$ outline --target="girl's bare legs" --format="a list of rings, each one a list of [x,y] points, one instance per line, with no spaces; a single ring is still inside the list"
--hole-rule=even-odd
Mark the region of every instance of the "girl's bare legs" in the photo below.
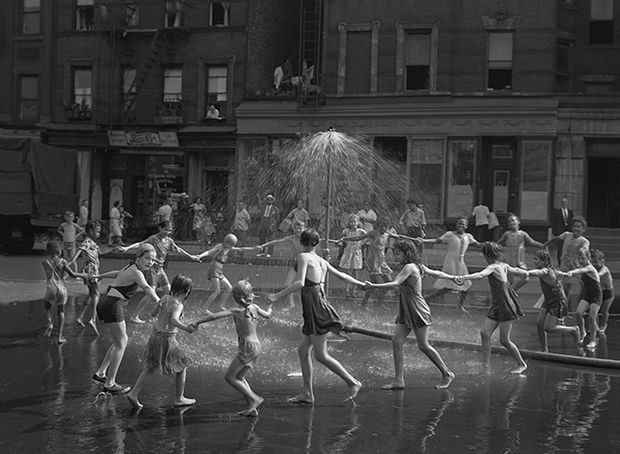
[[[287,287],[291,285],[295,280],[296,274],[295,270],[291,267],[288,271],[285,283],[285,287]],[[288,295],[288,303],[283,309],[283,310],[287,310],[291,309],[295,307],[294,293],[292,293]]]
[[[109,325],[113,342],[108,349],[100,366],[96,373],[98,375],[102,377],[107,375],[105,386],[109,388],[116,384],[116,376],[127,345],[128,339],[125,321],[114,323],[109,323]]]
[[[549,313],[547,313],[546,319],[544,323],[544,331],[547,333],[570,334],[572,335],[576,344],[579,342],[579,328],[575,326],[567,326],[559,324],[559,318]]]
[[[157,369],[156,367],[152,367],[143,370],[139,376],[137,380],[131,389],[132,390],[125,395],[134,409],[139,410],[144,407],[138,400],[139,393],[144,386],[148,378],[149,378],[155,373]]]
[[[613,292],[612,297],[604,300],[600,310],[601,318],[601,323],[599,328],[599,332],[605,332],[607,328],[609,317],[609,313],[610,307],[614,299]]]
[[[579,344],[583,343],[587,333],[585,328],[585,324],[584,315],[590,305],[587,301],[581,300],[578,305],[575,313],[579,330]]]
[[[248,408],[237,413],[244,416],[258,416],[257,408],[263,403],[264,399],[253,392],[245,378],[250,369],[250,367],[242,363],[237,355],[231,363],[225,376],[226,381],[234,388],[244,396],[249,406]]]
[[[547,335],[545,328],[545,323],[547,319],[547,311],[545,308],[541,308],[538,315],[537,320],[537,332],[542,352],[549,352],[548,348]]]
[[[48,321],[47,326],[45,330],[41,335],[43,337],[50,337],[51,334],[53,330],[53,322],[51,313],[51,309],[46,309],[46,316]]]
[[[461,311],[466,313],[468,312],[464,307],[464,303],[467,295],[467,291],[466,290],[464,291],[458,291],[458,297],[457,306]]]
[[[292,403],[297,403],[314,404],[313,384],[313,365],[310,357],[313,347],[311,338],[307,335],[304,335],[298,348],[298,352],[302,374],[303,382],[303,389],[302,393],[287,400]]]
[[[181,406],[187,406],[195,404],[196,400],[192,398],[188,398],[184,396],[185,385],[186,381],[186,368],[183,371],[176,374],[175,383],[176,399],[174,405],[178,407]]]
[[[95,283],[95,285],[88,285],[89,293],[85,300],[79,315],[76,317],[76,321],[79,325],[84,326],[84,319],[87,309],[92,306],[92,314],[90,319],[87,323],[98,337],[99,333],[96,324],[96,307],[98,303],[99,299],[99,293],[97,288]]]
[[[140,315],[147,306],[154,301],[150,296],[146,295],[139,302],[135,313],[129,320],[134,323],[141,324],[146,323],[140,319]],[[156,291],[158,295],[164,295],[170,293],[170,284],[161,287],[157,287]]]
[[[59,304],[57,313],[58,319],[58,337],[57,339],[59,344],[65,343],[66,339],[63,334],[64,329],[65,319],[64,309],[66,305],[66,297],[63,302]]]
[[[352,269],[351,272],[352,277],[353,277],[357,280],[359,280],[359,270],[357,269]],[[356,297],[358,297],[358,291],[357,286],[353,285],[353,290],[352,288],[351,296]]]
[[[437,389],[445,389],[449,387],[455,376],[453,372],[449,369],[436,349],[430,345],[428,337],[428,326],[418,328],[414,328],[414,333],[415,333],[419,350],[425,354],[441,372],[443,378],[441,382],[434,387]]]
[[[327,348],[327,340],[326,335],[311,335],[311,340],[314,351],[315,358],[333,372],[345,381],[349,389],[349,394],[345,400],[346,401],[353,400],[357,395],[362,386],[361,382],[354,378],[336,359],[329,355]]]
[[[590,340],[586,347],[587,348],[595,348],[597,344],[596,339],[598,332],[598,314],[600,309],[600,305],[592,303],[589,308],[589,314],[588,319],[589,317],[590,333]]]
[[[226,277],[222,277],[221,279],[216,278],[212,278],[211,280],[214,286],[214,291],[207,300],[206,305],[208,310],[217,312],[222,310],[222,307],[225,307],[227,303],[232,290],[232,286]],[[222,300],[220,304],[216,304],[217,299],[221,296],[221,300]]]
[[[499,322],[500,332],[500,341],[502,345],[506,348],[513,357],[517,363],[517,367],[516,367],[510,371],[513,374],[520,374],[527,369],[527,365],[523,359],[517,346],[512,342],[510,338],[510,334],[512,327],[513,321]]]
[[[405,389],[404,374],[404,352],[403,350],[406,339],[411,330],[403,324],[396,324],[392,339],[393,357],[395,374],[393,381],[381,387],[383,390]]]
[[[481,339],[482,363],[484,371],[490,374],[491,339],[491,337],[494,332],[499,324],[498,322],[488,318],[486,318],[484,322],[483,326],[480,331]]]

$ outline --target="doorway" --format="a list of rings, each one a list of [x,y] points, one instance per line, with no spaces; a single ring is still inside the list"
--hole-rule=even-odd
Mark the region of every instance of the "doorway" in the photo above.
[[[620,157],[591,157],[588,159],[587,212],[587,218],[588,224],[594,227],[615,228],[620,228],[620,180],[617,175],[620,175]]]
[[[510,212],[516,213],[518,202],[516,186],[517,161],[516,142],[515,138],[484,138],[482,144],[482,154],[480,162],[480,180],[482,192],[481,197],[482,202],[499,215],[505,215]]]

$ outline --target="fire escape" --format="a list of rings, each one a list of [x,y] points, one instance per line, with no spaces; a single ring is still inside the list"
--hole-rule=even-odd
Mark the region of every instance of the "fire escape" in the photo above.
[[[298,90],[298,104],[316,108],[322,102],[321,85],[322,24],[323,6],[323,0],[301,0],[299,53],[300,57],[299,64],[299,73],[302,77],[300,90]]]

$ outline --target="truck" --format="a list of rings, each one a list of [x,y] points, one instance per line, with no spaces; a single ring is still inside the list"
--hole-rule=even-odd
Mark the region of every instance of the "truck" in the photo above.
[[[14,138],[0,137],[0,246],[10,253],[25,253],[31,250],[36,239],[43,242],[56,232],[59,225],[64,222],[63,215],[66,210],[77,211],[79,198],[78,190],[79,180],[79,171],[76,150],[50,146],[31,138]]]

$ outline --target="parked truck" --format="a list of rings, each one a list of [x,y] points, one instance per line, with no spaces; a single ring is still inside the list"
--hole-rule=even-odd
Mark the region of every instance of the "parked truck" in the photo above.
[[[23,253],[31,250],[37,237],[41,240],[46,240],[63,221],[63,215],[66,210],[76,211],[78,207],[78,190],[79,174],[76,150],[48,146],[30,138],[0,138],[0,246],[11,253]]]

